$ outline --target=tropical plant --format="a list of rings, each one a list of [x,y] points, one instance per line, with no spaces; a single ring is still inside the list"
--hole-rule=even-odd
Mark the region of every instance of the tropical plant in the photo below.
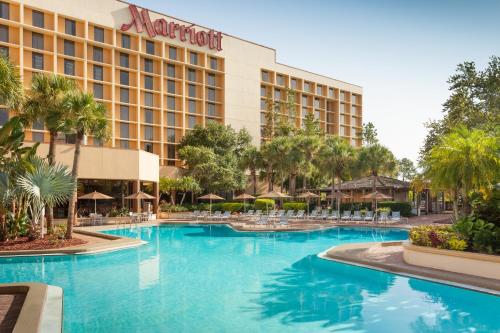
[[[75,134],[75,147],[72,171],[71,173],[73,178],[78,179],[78,170],[79,166],[81,145],[83,140],[86,135],[93,135],[94,138],[103,139],[107,138],[108,134],[108,123],[106,117],[106,109],[103,104],[97,103],[92,95],[84,92],[79,92],[67,96],[64,102],[64,107],[70,111],[68,119],[71,131]],[[77,198],[77,192],[75,187],[72,200],[70,200],[68,210],[68,216],[66,234],[66,239],[71,239],[75,216],[75,210]]]
[[[257,192],[257,173],[258,169],[262,166],[262,156],[259,150],[254,146],[250,146],[244,151],[240,160],[240,166],[244,169],[249,169],[252,182],[252,192],[254,196]]]
[[[23,87],[18,69],[9,61],[6,57],[0,56],[0,104],[5,105],[13,109],[17,109],[20,105],[22,103],[24,90],[23,91]]]
[[[378,134],[376,129],[373,123],[369,122],[365,124],[363,124],[362,133],[361,131],[362,140],[364,145],[367,146],[373,145],[378,143]]]
[[[416,173],[416,169],[414,165],[413,161],[407,158],[403,158],[400,160],[398,160],[397,164],[398,174],[402,179],[404,181],[412,180]]]
[[[315,126],[314,123],[310,126],[307,121],[302,134],[297,139],[295,144],[297,145],[303,156],[302,172],[303,176],[303,189],[307,189],[307,182],[308,178],[313,174],[314,168],[314,164],[313,162],[316,158],[319,149],[321,145],[321,138],[317,130],[320,128]]]

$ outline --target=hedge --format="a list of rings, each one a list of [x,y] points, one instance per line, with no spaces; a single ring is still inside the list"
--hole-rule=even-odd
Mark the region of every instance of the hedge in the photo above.
[[[398,211],[402,214],[400,215],[406,217],[411,217],[411,204],[407,202],[395,201],[382,201],[377,203],[377,208],[383,208],[388,207],[392,211]],[[372,210],[372,202],[354,202],[352,203],[343,203],[339,206],[341,211],[350,210],[361,210],[365,209],[368,210]]]
[[[307,208],[307,203],[303,202],[287,202],[283,204],[283,209],[286,210],[292,210],[296,211],[301,210],[306,210]]]
[[[275,201],[272,199],[256,199],[254,205],[255,210],[260,210],[273,209],[275,206]]]

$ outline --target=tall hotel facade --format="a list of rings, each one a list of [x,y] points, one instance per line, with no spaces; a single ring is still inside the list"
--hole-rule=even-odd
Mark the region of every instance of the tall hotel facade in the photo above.
[[[74,79],[82,89],[91,93],[106,106],[111,129],[111,139],[104,144],[89,137],[82,152],[81,177],[89,179],[111,179],[157,181],[160,174],[170,174],[182,165],[177,156],[177,146],[183,136],[195,126],[213,121],[229,125],[236,129],[247,128],[257,146],[261,140],[261,129],[265,122],[266,99],[270,97],[276,101],[286,101],[288,88],[295,90],[294,103],[297,127],[301,126],[305,114],[310,113],[317,117],[324,132],[342,136],[354,146],[361,146],[359,134],[362,123],[362,87],[278,63],[275,50],[261,45],[116,0],[36,0],[14,1],[1,0],[0,5],[0,51],[19,67],[25,86],[29,88],[32,76],[38,73],[56,73]],[[49,137],[42,124],[36,123],[25,132],[27,141],[48,142]],[[71,165],[71,147],[63,145],[72,138],[61,136],[57,159]],[[0,111],[0,126],[9,115],[3,107]],[[40,150],[47,149],[42,143]]]

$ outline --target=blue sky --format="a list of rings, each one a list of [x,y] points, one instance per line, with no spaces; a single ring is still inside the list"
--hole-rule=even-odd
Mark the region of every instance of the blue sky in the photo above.
[[[500,0],[482,1],[445,0],[441,1],[416,0],[412,1],[362,1],[358,0],[342,1],[331,0],[285,1],[254,0],[250,1],[206,0],[175,1],[131,0],[138,5],[271,47],[277,49],[277,61],[363,86],[364,90],[364,120],[375,122],[381,142],[390,148],[398,158],[407,157],[416,160],[418,151],[426,132],[423,123],[429,119],[441,117],[442,104],[448,96],[446,80],[454,71],[457,64],[466,60],[473,61],[482,69],[491,55],[500,55]]]

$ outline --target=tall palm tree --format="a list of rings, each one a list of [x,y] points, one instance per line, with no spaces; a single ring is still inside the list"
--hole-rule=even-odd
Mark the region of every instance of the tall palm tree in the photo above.
[[[6,58],[0,55],[0,104],[5,105],[13,109],[17,109],[22,102],[24,92],[18,69]]]
[[[108,123],[106,117],[106,108],[101,104],[95,101],[93,95],[82,92],[78,92],[70,95],[65,99],[65,105],[70,111],[70,127],[75,136],[75,145],[73,165],[71,174],[77,181],[81,147],[83,139],[87,135],[92,135],[96,138],[101,139],[105,139],[108,134]],[[75,216],[75,211],[77,196],[76,188],[69,203],[66,238],[71,239]]]
[[[348,174],[349,174],[355,160],[355,150],[344,140],[335,136],[329,136],[328,135],[319,149],[316,161],[318,167],[326,172],[330,172],[331,178],[331,192],[333,197],[335,186],[335,179],[338,179],[338,192],[341,192],[341,180]],[[340,201],[337,197],[337,210],[340,211]]]
[[[318,135],[309,135],[305,134],[298,137],[296,143],[303,155],[303,162],[302,166],[303,172],[303,189],[307,189],[307,178],[312,172],[314,166],[313,161],[316,157],[321,143],[321,137]]]
[[[240,160],[240,166],[245,169],[249,169],[252,180],[252,190],[254,196],[257,192],[257,171],[262,165],[262,156],[258,149],[254,146],[251,146],[244,151]]]

